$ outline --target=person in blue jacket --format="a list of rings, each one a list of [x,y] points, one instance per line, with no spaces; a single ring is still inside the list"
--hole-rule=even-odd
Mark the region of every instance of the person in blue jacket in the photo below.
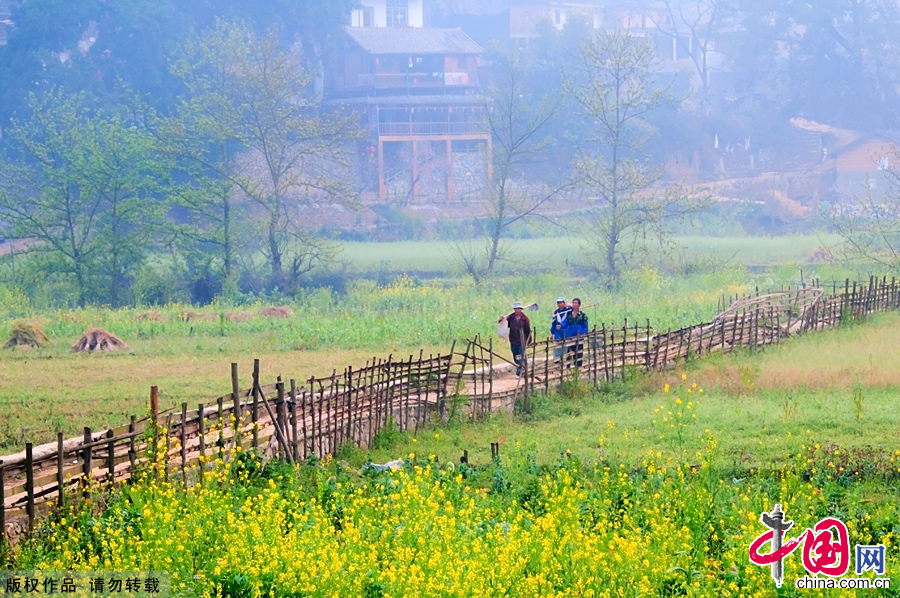
[[[578,298],[574,298],[570,307],[570,311],[566,318],[566,325],[564,330],[566,339],[587,335],[588,331],[588,318],[586,313],[581,310],[581,300]],[[575,353],[573,355],[576,367],[581,367],[583,363],[583,343],[576,342],[567,347],[568,352]],[[567,368],[571,366],[570,363]]]
[[[561,358],[566,352],[563,342],[566,337],[567,318],[571,311],[571,307],[567,305],[565,298],[561,296],[557,300],[557,307],[552,316],[550,333],[553,339],[558,340],[558,346],[553,350],[554,358]]]
[[[568,316],[571,312],[571,307],[567,305],[564,297],[558,297],[557,302],[557,308],[553,313],[551,323],[551,328],[550,333],[555,340],[562,340],[566,338],[565,330],[567,326],[567,320]]]

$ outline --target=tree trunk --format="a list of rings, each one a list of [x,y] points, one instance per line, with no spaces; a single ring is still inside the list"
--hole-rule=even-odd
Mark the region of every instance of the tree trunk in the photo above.
[[[278,216],[277,211],[273,211],[270,216],[268,231],[268,243],[269,247],[273,281],[282,293],[288,293],[287,282],[284,273],[282,259],[282,253],[277,238],[277,224]]]
[[[616,262],[618,239],[618,234],[617,226],[614,224],[610,231],[608,240],[606,261],[607,261],[608,280],[607,287],[617,287],[619,282],[619,273]]]
[[[223,205],[223,257],[225,278],[228,279],[231,277],[232,269],[232,249],[231,230],[230,207],[230,200],[225,195]]]

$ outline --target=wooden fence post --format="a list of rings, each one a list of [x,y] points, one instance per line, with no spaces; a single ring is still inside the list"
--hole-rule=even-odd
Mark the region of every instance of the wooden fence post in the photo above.
[[[163,458],[164,480],[168,482],[169,471],[171,434],[170,434],[172,427],[172,413],[169,413],[166,418],[166,423],[165,427],[166,433],[166,439]]]
[[[651,330],[649,317],[646,321],[646,339],[645,352],[644,369],[649,372],[651,367]]]
[[[150,409],[151,421],[155,427],[158,423],[158,386],[151,386],[150,393]]]
[[[488,397],[488,412],[492,412],[493,388],[493,365],[492,336],[489,339],[488,355],[490,361],[488,367],[488,375],[489,377],[488,382],[489,386]],[[526,357],[523,345],[523,354],[520,360],[524,361]],[[520,337],[524,332],[520,330]],[[520,339],[520,340],[524,345],[524,340]]]
[[[352,366],[348,366],[346,372],[346,398],[345,402],[346,422],[345,428],[343,433],[345,441],[349,440],[355,444],[352,433],[353,417],[353,391],[354,387],[353,380],[353,370]]]
[[[239,387],[238,364],[234,361],[231,365],[232,392],[233,410],[233,417],[235,418],[233,438],[236,447],[238,447],[240,431],[240,421],[242,416],[240,399],[239,394],[240,390]],[[222,421],[222,432],[224,433],[225,424]]]
[[[33,533],[35,516],[34,478],[33,449],[33,444],[29,441],[26,445],[25,465],[26,473],[26,489],[27,495],[26,510],[28,522],[28,531],[29,535]],[[5,533],[5,529],[2,531]]]
[[[6,519],[5,496],[5,473],[3,464],[3,460],[0,460],[0,547],[6,546]]]
[[[84,427],[83,432],[83,442],[85,446],[83,450],[83,456],[82,473],[83,477],[82,484],[82,495],[84,499],[88,499],[90,496],[89,484],[91,477],[91,466],[92,450],[90,444],[92,441],[92,433],[90,427]]]
[[[257,449],[259,445],[259,432],[258,428],[259,414],[258,410],[259,402],[260,385],[259,384],[259,359],[254,359],[253,373],[252,402],[252,410],[251,414],[252,418],[252,445],[254,449]]]
[[[108,429],[106,435],[108,441],[107,448],[107,484],[111,486],[113,484],[115,475],[115,445],[113,440],[114,436],[114,433],[112,429]]]
[[[607,332],[605,327],[605,323],[601,323],[601,328],[603,339],[603,362],[605,381],[609,383],[610,379],[609,360],[607,354],[608,343],[607,342]]]
[[[150,391],[150,401],[151,433],[151,440],[152,446],[149,454],[154,461],[156,461],[160,435],[159,424],[158,401],[158,386],[151,386]],[[151,472],[155,469],[156,463],[151,463]]]
[[[312,454],[317,457],[321,456],[317,449],[316,443],[317,439],[317,411],[315,401],[315,378],[310,376],[309,383],[309,394],[310,416],[311,420],[310,425],[310,431],[309,444]]]
[[[128,454],[129,458],[130,468],[129,476],[134,474],[136,466],[136,442],[135,438],[136,426],[136,415],[130,415],[129,432],[130,436],[129,441],[129,450]]]
[[[57,493],[58,495],[57,504],[60,509],[64,508],[65,500],[64,477],[63,475],[64,463],[63,449],[64,443],[63,431],[59,431],[57,434]],[[5,533],[4,529],[0,527],[0,533]],[[2,485],[2,478],[0,478],[0,485]],[[2,509],[2,504],[0,504],[0,509]]]
[[[275,425],[277,429],[281,431],[283,436],[287,437],[287,433],[285,402],[285,397],[284,382],[279,379],[276,385],[277,395],[275,409]],[[287,438],[284,438],[284,446],[279,442],[278,454],[282,458],[290,461],[292,456],[287,442]]]
[[[205,417],[204,404],[199,402],[198,407],[199,437],[199,447],[200,455],[198,465],[199,482],[202,484],[204,480],[204,473],[206,454],[206,436]]]
[[[183,401],[181,412],[181,423],[180,436],[181,450],[180,448],[182,478],[185,488],[187,487],[187,476],[186,472],[187,464],[186,437],[186,425],[187,403]]]
[[[292,450],[294,461],[300,460],[300,455],[298,445],[298,432],[297,409],[296,401],[297,402],[296,380],[293,378],[290,379],[290,413],[292,429]]]
[[[218,435],[216,443],[218,450],[219,458],[224,460],[224,453],[225,439],[224,435],[226,427],[224,420],[224,402],[223,397],[218,397],[217,402],[218,428]]]

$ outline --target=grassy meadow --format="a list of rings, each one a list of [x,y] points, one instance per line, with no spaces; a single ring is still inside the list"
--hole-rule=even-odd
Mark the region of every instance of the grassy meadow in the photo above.
[[[675,253],[689,261],[710,261],[727,266],[768,267],[783,264],[802,264],[818,248],[837,243],[839,239],[834,235],[824,234],[818,235],[810,234],[779,237],[719,237],[688,235],[676,237],[673,241],[681,248]],[[436,240],[432,241],[405,241],[385,243],[359,242],[342,242],[342,252],[338,259],[345,261],[358,272],[366,273],[384,270],[391,272],[401,271],[446,276],[453,266],[456,255],[453,242]],[[501,264],[500,271],[507,273],[522,269],[524,263],[535,269],[562,269],[582,263],[581,239],[564,237],[549,237],[528,239],[512,239],[505,241],[510,260]]]

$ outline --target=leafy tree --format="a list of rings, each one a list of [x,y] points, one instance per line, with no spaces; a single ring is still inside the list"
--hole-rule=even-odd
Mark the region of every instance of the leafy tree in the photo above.
[[[580,106],[588,134],[575,163],[577,176],[589,199],[589,214],[585,221],[586,261],[606,278],[608,285],[619,285],[622,269],[647,254],[651,242],[663,244],[667,236],[666,225],[669,220],[699,208],[703,201],[682,195],[677,189],[661,189],[655,186],[663,175],[663,170],[651,164],[646,147],[654,132],[646,121],[648,115],[677,100],[670,92],[673,81],[660,83],[654,71],[654,50],[649,42],[624,31],[605,31],[582,42],[573,73],[566,86]]]
[[[106,114],[89,106],[83,94],[67,95],[58,87],[40,96],[32,95],[29,99],[30,120],[13,122],[11,159],[4,164],[8,184],[0,193],[0,220],[10,225],[13,236],[32,240],[31,251],[45,257],[49,273],[70,277],[78,289],[77,303],[82,305],[91,299],[119,305],[123,302],[123,287],[144,257],[162,216],[152,192],[164,168],[153,156],[150,135],[122,114]]]
[[[296,53],[280,49],[276,32],[258,36],[247,26],[219,21],[213,28],[200,34],[186,49],[180,76],[191,97],[207,111],[207,125],[219,127],[223,138],[219,143],[233,144],[243,150],[229,170],[220,167],[220,175],[239,190],[254,206],[260,225],[258,233],[263,242],[262,250],[268,259],[272,284],[283,292],[293,292],[303,274],[330,257],[323,240],[312,237],[300,221],[297,208],[312,203],[352,203],[356,191],[349,185],[347,142],[357,135],[353,119],[334,110],[327,110],[313,90],[315,75],[303,69]]]

